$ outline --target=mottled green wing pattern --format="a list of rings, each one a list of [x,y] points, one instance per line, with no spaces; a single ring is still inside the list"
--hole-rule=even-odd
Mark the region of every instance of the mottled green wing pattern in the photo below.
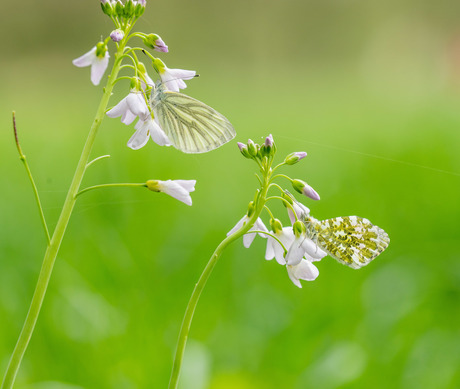
[[[181,93],[165,91],[156,95],[153,107],[155,115],[161,127],[168,137],[174,147],[186,153],[201,153],[209,151],[219,147],[234,138],[236,133],[232,125],[227,118],[212,108],[197,100]]]
[[[315,222],[314,226],[316,233],[316,237],[318,246],[339,262],[352,268],[357,269],[367,265],[369,263],[387,248],[390,240],[386,232],[366,219],[355,216],[339,217]]]

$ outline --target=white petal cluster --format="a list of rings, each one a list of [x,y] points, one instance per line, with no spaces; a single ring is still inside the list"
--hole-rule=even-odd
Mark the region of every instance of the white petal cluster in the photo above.
[[[276,233],[270,232],[275,235],[288,250],[286,256],[284,256],[284,249],[277,240],[270,236],[268,236],[266,253],[265,258],[268,260],[275,258],[279,264],[286,265],[289,277],[296,286],[301,287],[300,279],[308,281],[315,280],[319,273],[318,269],[312,262],[321,260],[327,254],[322,250],[310,239],[303,235],[296,237],[293,231],[292,227],[284,227],[281,232]]]
[[[82,67],[91,66],[91,82],[95,85],[99,84],[108,66],[109,58],[110,57],[108,51],[106,51],[103,57],[96,56],[97,48],[95,45],[91,50],[80,57],[72,61],[73,64],[78,67]]]
[[[312,263],[320,260],[328,254],[322,250],[310,239],[303,235],[296,237],[291,226],[285,227],[276,232],[271,231],[267,234],[259,233],[260,237],[267,238],[267,243],[265,255],[265,259],[270,260],[275,258],[278,263],[286,267],[289,277],[294,284],[300,288],[302,287],[300,280],[312,281],[316,279],[319,274],[319,269]],[[243,243],[246,248],[250,247],[257,233],[251,231],[268,231],[261,219],[258,218],[253,227],[243,236]],[[242,227],[250,220],[246,214],[227,234],[227,237]],[[302,208],[298,205],[295,212],[299,214],[308,211],[308,208]],[[286,256],[283,246],[288,250]]]
[[[242,227],[249,221],[249,217],[246,215],[241,219],[237,223],[227,234],[228,236],[232,234]],[[252,233],[248,232],[243,237],[243,241],[244,247],[249,248],[252,243],[255,239],[256,233]],[[252,231],[254,230],[259,231],[263,231],[267,232],[268,230],[260,218],[258,218],[251,229],[248,231]],[[259,233],[260,236],[265,237],[264,234]]]
[[[144,120],[139,119],[135,126],[136,131],[130,139],[127,144],[132,150],[137,150],[143,147],[147,142],[150,136],[154,142],[161,146],[170,146],[171,144],[168,138],[161,128],[154,119],[153,120],[149,114],[148,119]]]
[[[169,139],[159,125],[157,121],[153,119],[151,115],[142,92],[133,90],[114,107],[107,112],[107,116],[112,118],[121,117],[121,122],[129,126],[137,117],[139,119],[135,126],[136,131],[126,144],[133,150],[137,150],[144,147],[150,137],[156,143],[161,146],[170,146],[171,144]]]
[[[143,94],[135,90],[131,90],[129,94],[124,98],[114,107],[107,112],[107,116],[114,118],[121,116],[121,120],[123,124],[130,125],[138,116],[140,120],[146,120],[149,115],[149,111],[146,103]]]

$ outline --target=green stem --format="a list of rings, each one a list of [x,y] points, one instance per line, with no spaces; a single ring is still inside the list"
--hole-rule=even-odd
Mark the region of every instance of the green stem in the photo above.
[[[213,269],[220,257],[224,249],[230,244],[249,231],[253,226],[262,211],[265,204],[265,199],[268,189],[268,178],[265,177],[261,193],[254,212],[246,224],[231,235],[225,238],[217,247],[207,264],[194,288],[186,309],[181,327],[170,380],[168,389],[176,389],[178,385],[180,372],[182,364],[187,340],[195,310],[199,300],[200,296]]]
[[[33,188],[35,199],[38,207],[41,220],[42,224],[46,237],[48,246],[50,243],[50,236],[48,228],[43,210],[40,199],[38,191],[30,169],[26,159],[26,156],[24,155],[20,146],[16,124],[15,112],[13,112],[13,126],[15,138],[16,143],[20,159],[23,163],[27,172],[29,179]]]
[[[104,155],[100,156],[94,159],[86,164],[85,170],[89,168],[91,165],[100,160],[105,158],[109,158],[111,156],[109,155]]]
[[[102,184],[89,187],[86,188],[78,192],[75,196],[76,197],[77,197],[86,192],[95,189],[97,189],[109,187],[147,187],[147,183],[113,183],[109,184]]]
[[[2,389],[10,389],[12,388],[22,360],[31,338],[37,321],[51,276],[55,261],[75,204],[77,194],[81,184],[93,145],[100,125],[104,117],[111,93],[121,65],[121,57],[127,40],[123,40],[118,48],[115,58],[114,66],[108,80],[93,123],[90,130],[68,192],[59,218],[54,232],[46,251],[35,290],[25,322],[10,360],[7,369],[1,388]]]

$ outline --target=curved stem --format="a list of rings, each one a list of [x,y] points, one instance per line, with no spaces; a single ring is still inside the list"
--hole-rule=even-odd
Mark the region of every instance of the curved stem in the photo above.
[[[187,306],[181,327],[170,380],[168,389],[176,389],[179,381],[179,377],[187,340],[195,310],[201,294],[212,271],[223,251],[228,245],[249,231],[256,221],[262,211],[265,204],[265,199],[268,189],[268,178],[265,177],[258,203],[254,212],[246,224],[229,236],[224,239],[217,247],[207,264],[195,286]]]
[[[288,176],[284,174],[277,174],[271,177],[273,178],[270,180],[273,180],[279,177],[285,178],[289,180],[291,183],[292,181],[292,179]]]
[[[127,40],[122,40],[118,48],[112,70],[107,82],[101,101],[97,110],[96,115],[90,130],[68,192],[59,218],[54,232],[46,251],[35,290],[25,322],[10,360],[5,375],[1,388],[4,389],[11,389],[13,385],[22,360],[31,338],[38,318],[51,276],[55,261],[76,201],[75,195],[77,194],[82,181],[92,148],[100,125],[104,117],[111,93],[121,65],[121,56]]]
[[[94,159],[86,164],[85,170],[89,168],[91,165],[100,160],[106,158],[110,158],[110,155],[103,155],[101,156],[100,156]]]
[[[16,143],[20,159],[23,163],[27,172],[28,176],[32,186],[35,198],[38,208],[41,220],[42,225],[44,230],[48,246],[50,243],[50,236],[48,228],[43,210],[40,199],[38,191],[30,169],[25,156],[22,151],[19,141],[17,129],[16,124],[15,112],[13,112],[13,126],[15,138]]]
[[[113,183],[109,184],[102,184],[89,187],[85,188],[78,192],[75,196],[75,198],[86,192],[90,191],[90,190],[103,188],[110,187],[147,187],[147,183]]]

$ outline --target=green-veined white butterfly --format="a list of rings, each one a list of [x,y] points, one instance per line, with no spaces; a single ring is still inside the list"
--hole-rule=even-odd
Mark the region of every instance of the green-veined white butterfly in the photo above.
[[[200,101],[181,93],[166,90],[164,85],[160,82],[155,85],[150,102],[156,118],[160,126],[167,136],[174,147],[186,153],[203,153],[217,148],[226,143],[235,137],[236,133],[232,125],[227,118],[209,106]]]

